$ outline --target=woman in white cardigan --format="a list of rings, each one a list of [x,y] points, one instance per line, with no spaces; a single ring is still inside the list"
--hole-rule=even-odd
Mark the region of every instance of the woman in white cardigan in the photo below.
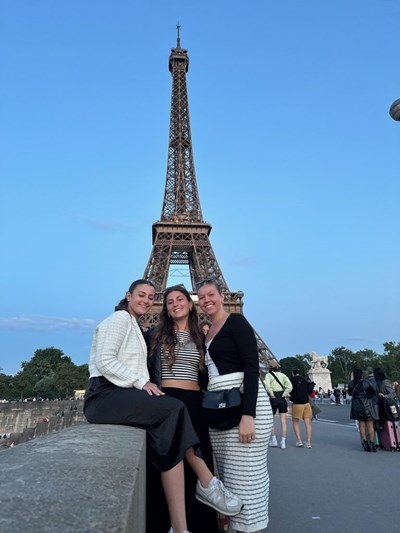
[[[90,378],[85,397],[84,413],[89,423],[95,423],[127,425],[145,429],[147,433],[147,450],[148,458],[161,472],[162,482],[166,497],[172,525],[170,533],[186,533],[187,529],[184,501],[184,479],[183,458],[187,460],[198,477],[198,493],[204,502],[224,514],[236,514],[241,510],[242,501],[224,488],[220,481],[214,478],[202,458],[196,455],[199,440],[193,428],[187,409],[181,401],[163,394],[156,384],[150,382],[147,366],[147,347],[137,320],[142,315],[149,311],[154,301],[155,289],[152,283],[147,280],[138,280],[132,283],[125,296],[115,308],[115,312],[98,325],[95,332],[91,349],[89,366]]]

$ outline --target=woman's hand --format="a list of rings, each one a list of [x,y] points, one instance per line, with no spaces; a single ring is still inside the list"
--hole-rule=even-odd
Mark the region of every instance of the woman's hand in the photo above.
[[[239,427],[239,441],[242,443],[248,443],[253,441],[256,437],[254,421],[254,417],[247,415],[243,415],[240,422]]]
[[[157,386],[157,385],[151,382],[147,382],[143,387],[143,390],[146,391],[149,395],[153,395],[160,396],[165,395]]]

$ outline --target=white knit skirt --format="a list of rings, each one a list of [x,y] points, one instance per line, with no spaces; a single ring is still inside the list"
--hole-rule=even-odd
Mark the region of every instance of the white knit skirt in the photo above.
[[[260,380],[259,385],[255,423],[256,439],[250,443],[240,443],[238,427],[224,431],[210,429],[210,439],[215,456],[218,474],[225,486],[241,498],[244,503],[242,511],[237,515],[230,518],[230,528],[238,531],[253,532],[267,528],[268,521],[269,477],[267,467],[267,451],[273,423],[273,417],[269,398]],[[238,372],[210,378],[208,390],[220,390],[240,386],[243,381],[243,373]]]

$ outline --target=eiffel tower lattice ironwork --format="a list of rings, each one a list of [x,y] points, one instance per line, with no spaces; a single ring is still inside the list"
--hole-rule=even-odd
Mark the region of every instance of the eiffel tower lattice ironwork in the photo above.
[[[186,50],[180,47],[180,28],[178,24],[177,46],[171,49],[169,60],[169,69],[172,75],[172,93],[166,182],[161,217],[152,227],[153,247],[143,278],[153,281],[156,288],[155,302],[150,313],[142,317],[141,324],[146,328],[156,323],[162,306],[162,300],[171,267],[185,266],[189,272],[192,289],[187,288],[196,302],[196,284],[201,280],[212,277],[218,281],[225,295],[224,307],[229,312],[242,312],[244,294],[240,291],[234,292],[230,291],[213,251],[209,238],[212,226],[204,221],[201,209],[196,179],[192,147],[186,75],[190,61]],[[262,370],[266,372],[268,361],[276,358],[256,332]],[[200,317],[205,318],[204,314],[199,310]]]

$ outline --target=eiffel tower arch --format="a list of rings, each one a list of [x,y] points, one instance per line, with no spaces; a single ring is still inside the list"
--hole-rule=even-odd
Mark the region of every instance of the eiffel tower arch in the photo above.
[[[177,46],[171,49],[168,66],[172,76],[172,90],[167,169],[164,196],[161,217],[152,227],[153,247],[143,277],[153,282],[156,288],[155,302],[150,312],[141,318],[141,325],[145,328],[157,323],[163,300],[163,295],[171,269],[187,268],[189,274],[191,287],[186,287],[191,294],[193,301],[197,301],[196,284],[202,280],[211,277],[217,279],[225,296],[224,307],[229,312],[243,312],[243,292],[230,290],[212,248],[209,238],[212,226],[204,221],[201,209],[195,172],[191,134],[186,76],[189,66],[188,52],[180,46],[180,26],[177,25]],[[276,358],[259,335],[255,332],[259,349],[261,370],[266,373],[268,361]],[[200,318],[206,317],[198,307]]]

